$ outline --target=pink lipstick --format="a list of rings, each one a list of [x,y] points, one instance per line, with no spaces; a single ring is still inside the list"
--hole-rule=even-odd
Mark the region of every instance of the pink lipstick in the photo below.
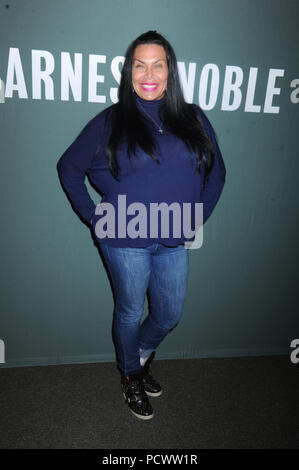
[[[159,85],[156,83],[141,83],[140,85],[143,91],[147,92],[151,92],[155,91],[158,87]]]

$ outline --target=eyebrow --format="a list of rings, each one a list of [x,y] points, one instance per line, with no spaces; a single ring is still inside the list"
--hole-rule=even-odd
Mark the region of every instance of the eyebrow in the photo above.
[[[165,59],[161,58],[162,59],[158,59],[154,61],[152,62],[155,63],[156,63],[160,61],[165,61]],[[132,59],[135,60],[136,60],[144,64],[145,62],[137,58]]]

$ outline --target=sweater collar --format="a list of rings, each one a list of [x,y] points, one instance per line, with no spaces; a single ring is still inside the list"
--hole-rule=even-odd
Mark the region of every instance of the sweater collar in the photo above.
[[[143,108],[150,109],[156,109],[160,107],[165,101],[165,96],[160,99],[156,100],[145,100],[140,97],[135,93],[135,96],[137,105],[141,105]]]

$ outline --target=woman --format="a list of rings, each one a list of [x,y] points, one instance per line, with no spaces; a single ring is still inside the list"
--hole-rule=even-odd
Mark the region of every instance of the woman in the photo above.
[[[115,297],[115,307],[113,321],[113,335],[115,340],[118,366],[121,373],[121,387],[129,408],[136,417],[147,420],[153,417],[153,410],[148,397],[161,395],[163,387],[153,378],[150,366],[158,346],[166,335],[175,327],[181,318],[188,279],[188,247],[195,238],[196,230],[208,219],[222,192],[226,171],[213,129],[200,107],[185,103],[180,85],[176,59],[173,49],[166,39],[155,31],[148,31],[132,42],[127,51],[121,77],[118,103],[101,112],[90,121],[57,163],[62,184],[75,210],[85,222],[89,223],[99,245],[110,274]],[[103,197],[98,207],[91,198],[85,185],[86,174]],[[141,325],[146,292],[149,296],[149,314]],[[181,215],[188,204],[191,208],[188,221],[192,220],[192,230]],[[203,207],[203,212],[197,220],[198,207]]]

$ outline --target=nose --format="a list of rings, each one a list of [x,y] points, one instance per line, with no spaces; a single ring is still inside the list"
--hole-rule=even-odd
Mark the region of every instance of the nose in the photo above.
[[[152,66],[148,66],[146,70],[146,79],[150,81],[152,79],[153,75],[153,73]]]

